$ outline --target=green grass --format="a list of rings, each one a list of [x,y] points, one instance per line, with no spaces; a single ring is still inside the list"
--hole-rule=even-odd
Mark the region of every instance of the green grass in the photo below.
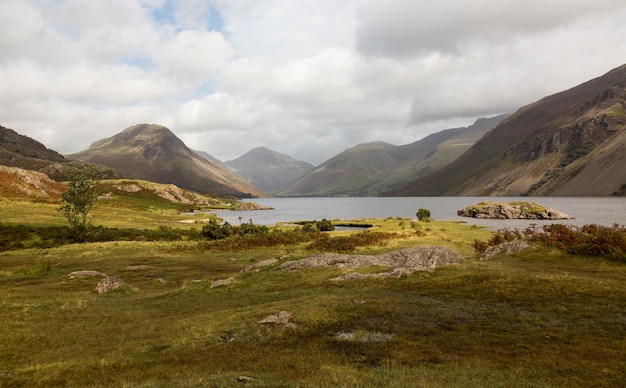
[[[143,242],[138,241],[74,244],[54,248],[13,250],[0,253],[0,386],[266,386],[270,387],[401,386],[522,386],[620,386],[626,379],[626,265],[602,258],[571,255],[536,243],[531,249],[481,262],[473,258],[473,241],[489,239],[490,231],[453,222],[401,223],[396,219],[362,221],[376,226],[371,230],[395,236],[381,245],[357,247],[355,253],[377,253],[422,244],[450,245],[468,258],[462,264],[395,278],[375,278],[338,282],[328,280],[346,272],[337,268],[318,268],[281,272],[276,265],[315,253],[306,242],[248,249],[206,250],[197,241]],[[128,285],[113,293],[100,295],[93,292],[99,278],[67,278],[68,273],[80,270],[95,270],[121,277]],[[291,312],[293,327],[259,323],[263,318],[281,311]],[[278,264],[246,270],[249,266],[276,257]],[[214,280],[234,278],[229,285],[213,288]],[[355,232],[331,232],[330,238],[349,236]],[[374,274],[385,268],[369,267],[361,271]],[[352,333],[357,340],[346,340],[340,333]]]

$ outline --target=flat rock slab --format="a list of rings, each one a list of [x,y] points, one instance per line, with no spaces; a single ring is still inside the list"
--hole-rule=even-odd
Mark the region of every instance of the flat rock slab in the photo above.
[[[72,272],[67,275],[70,279],[73,279],[79,277],[104,277],[108,276],[104,273],[98,271],[92,270],[79,270],[81,271],[76,271]]]
[[[294,270],[315,267],[334,267],[348,269],[355,269],[376,266],[389,267],[392,271],[376,274],[362,274],[354,273],[348,274],[333,280],[345,280],[369,277],[375,277],[388,276],[397,277],[417,271],[430,269],[444,265],[459,264],[464,257],[451,248],[440,246],[418,246],[378,255],[354,255],[327,253],[315,255],[310,257],[281,264],[279,268],[285,270]]]

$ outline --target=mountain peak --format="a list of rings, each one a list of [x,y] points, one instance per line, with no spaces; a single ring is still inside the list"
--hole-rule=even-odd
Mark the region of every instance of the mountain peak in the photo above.
[[[100,140],[94,143],[86,150],[69,156],[74,159],[86,161],[110,167],[127,176],[153,181],[159,183],[170,183],[182,188],[203,193],[217,193],[240,196],[259,196],[264,195],[261,191],[235,176],[219,163],[205,159],[189,148],[169,129],[161,125],[155,124],[136,124],[109,138]]]
[[[314,166],[308,163],[294,159],[294,158],[269,149],[265,147],[257,147],[236,159],[226,162],[226,166],[238,176],[250,182],[255,186],[267,192],[274,193],[278,191],[313,168]]]

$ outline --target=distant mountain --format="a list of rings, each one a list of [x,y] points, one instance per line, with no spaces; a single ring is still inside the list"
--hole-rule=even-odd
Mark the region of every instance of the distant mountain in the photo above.
[[[312,164],[294,159],[294,158],[263,147],[259,147],[253,149],[245,154],[236,159],[225,162],[225,165],[236,175],[268,193],[276,193],[289,184],[314,168]]]
[[[428,176],[391,193],[400,196],[461,195],[504,196],[508,195],[565,196],[605,196],[617,191],[626,183],[626,64],[602,76],[565,91],[544,98],[520,109],[501,123],[452,163]]]
[[[325,162],[300,178],[279,192],[280,195],[289,196],[375,196],[423,177],[452,161],[466,150],[489,130],[507,116],[501,115],[495,117],[477,120],[472,126],[441,131],[410,144],[397,146],[382,142],[365,143],[346,150]]]
[[[224,163],[220,160],[214,157],[205,151],[193,150],[196,153],[200,156],[210,161],[220,165],[224,165]]]
[[[170,183],[184,189],[205,193],[216,193],[237,196],[264,196],[262,191],[238,178],[220,164],[200,156],[189,148],[166,127],[154,124],[139,124],[130,127],[114,136],[94,142],[87,150],[66,156],[71,159],[85,161],[106,166],[113,168],[126,176],[147,180],[159,183]]]

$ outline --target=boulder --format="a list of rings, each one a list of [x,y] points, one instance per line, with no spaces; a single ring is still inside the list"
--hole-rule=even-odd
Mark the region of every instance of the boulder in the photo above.
[[[95,290],[98,294],[107,293],[111,292],[121,287],[124,283],[119,277],[115,276],[105,276],[96,286]]]

